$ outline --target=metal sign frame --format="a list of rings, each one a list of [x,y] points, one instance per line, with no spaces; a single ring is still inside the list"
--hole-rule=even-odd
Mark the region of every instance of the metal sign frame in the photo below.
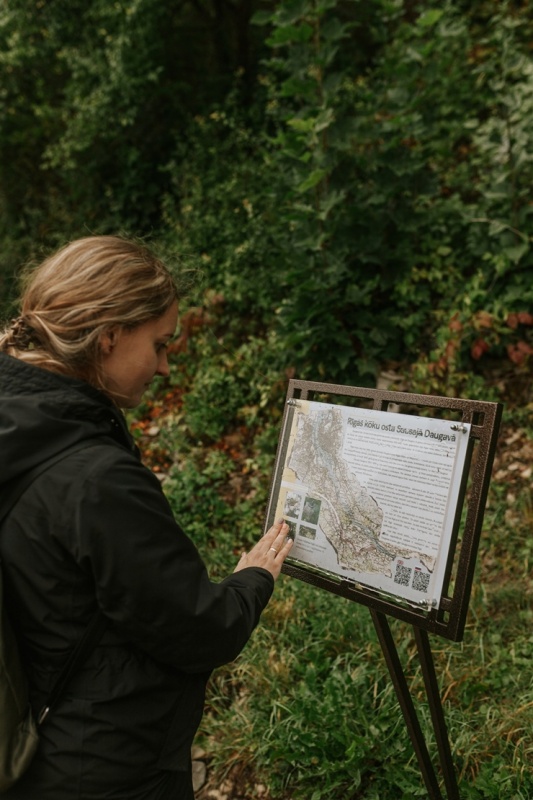
[[[459,792],[430,644],[429,632],[457,642],[463,637],[473,581],[485,507],[503,408],[499,403],[486,402],[296,380],[291,380],[288,387],[286,408],[277,453],[272,489],[276,490],[287,453],[286,431],[291,419],[291,400],[318,400],[333,396],[353,397],[372,402],[373,410],[390,411],[399,407],[447,410],[454,412],[461,423],[470,423],[469,445],[464,470],[462,489],[456,514],[452,539],[448,553],[443,591],[439,606],[425,611],[381,595],[376,591],[299,566],[285,563],[282,570],[286,574],[364,605],[369,609],[430,800],[443,800],[438,778],[435,772],[387,617],[394,617],[412,625],[425,686],[444,783],[448,800],[460,800]]]
[[[480,536],[503,406],[498,403],[435,396],[297,380],[290,380],[287,392],[287,400],[274,473],[274,487],[280,463],[285,457],[285,433],[291,409],[290,401],[296,399],[320,401],[324,397],[350,397],[372,402],[373,410],[390,411],[391,406],[430,410],[434,409],[454,411],[458,418],[457,422],[471,423],[469,448],[465,465],[463,500],[458,506],[454,534],[448,556],[443,594],[438,608],[428,610],[415,608],[359,584],[324,574],[302,565],[284,564],[284,573],[393,617],[453,641],[460,641],[463,637],[475,568]],[[466,505],[466,515],[460,515]]]

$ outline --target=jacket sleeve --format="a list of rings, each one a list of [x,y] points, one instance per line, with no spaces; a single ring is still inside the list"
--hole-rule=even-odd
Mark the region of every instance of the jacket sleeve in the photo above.
[[[104,448],[93,457],[76,504],[76,518],[72,531],[71,547],[80,566],[93,575],[98,605],[113,622],[116,632],[158,660],[183,671],[205,672],[234,659],[244,647],[272,593],[274,582],[271,574],[262,568],[248,568],[233,574],[219,583],[212,582],[197,549],[177,524],[157,478],[127,452],[117,454],[116,448]]]

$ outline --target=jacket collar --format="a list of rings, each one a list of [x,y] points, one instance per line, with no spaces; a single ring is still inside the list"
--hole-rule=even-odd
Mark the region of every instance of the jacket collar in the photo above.
[[[111,437],[119,444],[138,454],[122,413],[107,396],[86,382],[53,373],[4,354],[0,353],[0,484],[28,470],[62,450],[84,440],[103,436]]]

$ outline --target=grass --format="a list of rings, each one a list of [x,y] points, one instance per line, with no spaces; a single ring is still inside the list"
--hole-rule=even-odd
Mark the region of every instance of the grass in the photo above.
[[[316,588],[283,580],[257,634],[236,664],[220,671],[215,677],[200,735],[219,772],[253,766],[257,777],[269,786],[271,798],[350,798],[364,800],[426,796],[399,708],[367,610],[334,596],[315,598]],[[529,663],[531,654],[530,616],[525,614],[513,625],[514,631],[503,633],[504,620],[480,632],[472,622],[461,644],[433,640],[433,649],[450,739],[462,794],[474,798],[528,798],[533,790],[532,761],[533,693]],[[432,754],[436,754],[424,690],[410,628],[393,623],[398,646]],[[252,797],[250,786],[238,796]],[[224,701],[233,694],[236,702],[227,705]]]

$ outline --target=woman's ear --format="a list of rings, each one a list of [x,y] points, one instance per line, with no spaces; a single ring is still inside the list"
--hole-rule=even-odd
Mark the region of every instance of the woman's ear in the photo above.
[[[103,355],[109,355],[113,352],[118,336],[118,331],[116,327],[112,327],[103,332],[100,337],[100,348]]]

